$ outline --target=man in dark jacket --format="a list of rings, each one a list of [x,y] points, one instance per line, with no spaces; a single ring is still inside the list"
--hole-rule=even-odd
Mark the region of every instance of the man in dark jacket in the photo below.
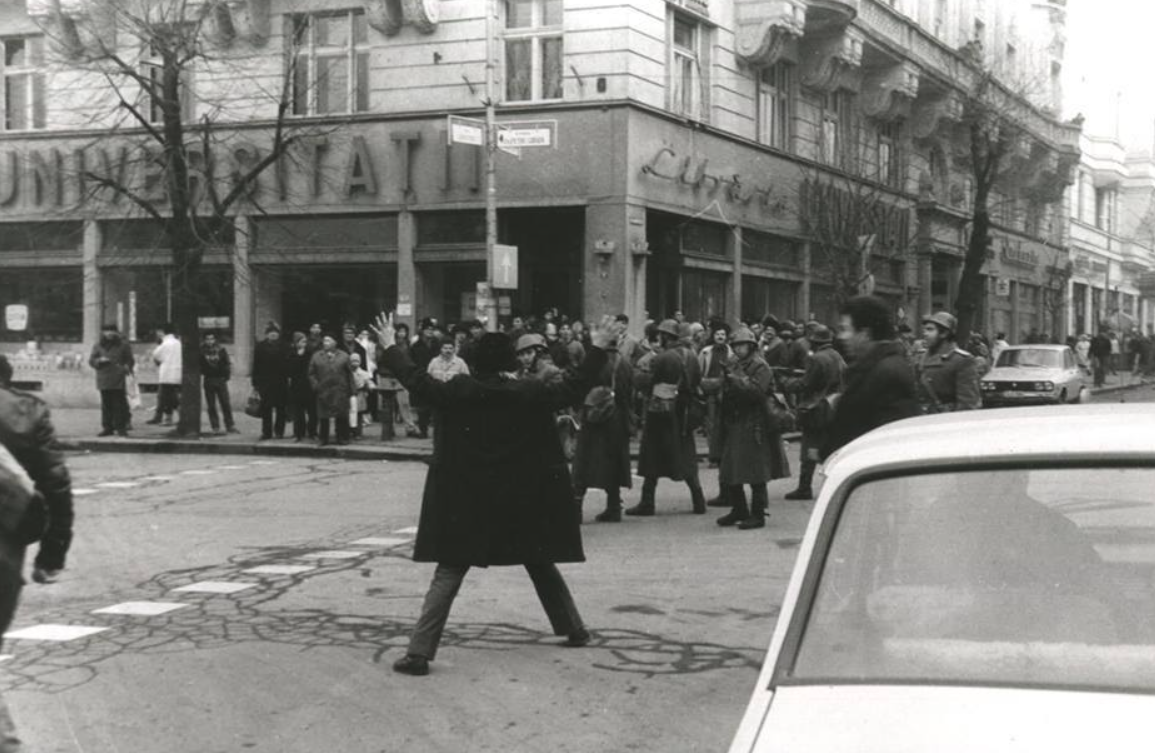
[[[231,375],[231,364],[228,352],[223,346],[219,345],[215,334],[211,332],[204,334],[200,356],[200,368],[203,381],[203,392],[212,431],[216,434],[223,433],[220,427],[221,419],[216,408],[219,400],[220,412],[224,419],[225,431],[232,433],[240,433],[234,423],[228,388],[228,381]]]
[[[115,433],[122,437],[126,436],[129,424],[129,408],[126,389],[127,379],[134,371],[135,359],[131,348],[121,337],[115,324],[106,324],[102,327],[101,340],[93,346],[88,363],[96,371],[96,383],[101,396],[101,412],[102,430],[98,436],[109,436]]]
[[[413,560],[438,564],[405,656],[393,665],[395,672],[414,675],[427,675],[453,601],[468,570],[474,566],[522,565],[527,569],[555,634],[568,636],[565,645],[581,647],[591,639],[555,562],[584,562],[579,520],[570,475],[554,425],[554,412],[577,401],[606,362],[605,349],[612,344],[620,330],[608,320],[593,334],[594,345],[581,370],[553,380],[513,379],[508,375],[516,369],[514,347],[506,334],[486,334],[478,341],[472,373],[443,383],[416,369],[405,353],[392,345],[382,353],[382,362],[412,391],[439,411],[440,421],[424,492]],[[375,329],[382,343],[394,343],[392,316],[381,316]]]
[[[1094,377],[1094,387],[1103,386],[1112,355],[1112,342],[1108,334],[1101,331],[1092,338],[1089,353],[1091,358]]]
[[[56,437],[46,404],[37,397],[10,389],[12,368],[6,357],[0,355],[0,442],[14,457],[34,483],[36,491],[43,496],[48,516],[48,524],[44,530],[32,575],[34,581],[43,584],[55,582],[64,568],[71,542],[74,515],[70,474],[56,443]],[[0,612],[14,612],[21,582],[20,572],[23,561],[23,543],[18,551],[9,551],[0,557],[9,567],[15,566],[15,574],[8,570],[0,576]]]
[[[429,318],[421,319],[419,327],[419,340],[411,346],[409,356],[419,373],[424,373],[432,359],[438,355],[439,346],[435,322]],[[410,403],[416,412],[417,424],[420,438],[427,438],[432,416],[430,407],[420,401],[420,396],[410,393]]]
[[[801,453],[801,469],[797,488],[784,496],[788,500],[812,500],[812,479],[833,412],[829,399],[840,392],[846,364],[842,357],[833,347],[833,333],[828,327],[820,325],[811,330],[809,341],[814,350],[808,361],[804,376],[797,378],[785,378],[782,382],[783,392],[798,394],[799,422],[802,433]]]
[[[253,367],[251,373],[251,385],[258,392],[260,399],[260,411],[262,422],[262,433],[259,439],[283,438],[285,429],[286,418],[285,413],[288,400],[288,352],[280,337],[280,328],[271,323],[266,328],[265,339],[254,347]]]
[[[893,317],[887,302],[873,296],[858,296],[849,300],[842,308],[839,337],[845,343],[850,362],[845,374],[843,391],[837,403],[820,459],[825,459],[835,451],[871,430],[887,423],[920,414],[913,373],[906,358],[904,346],[897,341]]]

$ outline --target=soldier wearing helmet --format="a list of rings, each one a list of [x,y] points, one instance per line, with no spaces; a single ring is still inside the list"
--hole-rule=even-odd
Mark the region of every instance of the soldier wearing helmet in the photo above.
[[[948,312],[942,311],[922,317],[922,331],[926,346],[926,351],[918,362],[916,368],[917,385],[920,405],[924,413],[938,413],[981,408],[981,403],[976,362],[972,355],[956,346],[955,335],[958,321]]]
[[[534,378],[539,379],[550,378],[561,375],[561,370],[552,363],[545,338],[541,334],[531,333],[520,336],[516,343],[516,352],[518,363],[518,377],[523,378]]]
[[[844,359],[833,347],[833,334],[830,328],[819,324],[810,329],[808,338],[813,351],[807,362],[803,377],[785,377],[780,384],[785,393],[798,395],[798,423],[802,432],[801,455],[801,469],[797,488],[784,496],[788,500],[812,500],[812,480],[817,464],[819,452],[825,441],[833,413],[834,396],[841,392],[843,377],[846,366]]]

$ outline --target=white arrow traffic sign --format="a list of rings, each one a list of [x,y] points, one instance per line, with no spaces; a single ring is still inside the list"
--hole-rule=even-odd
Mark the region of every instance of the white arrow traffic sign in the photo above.
[[[494,287],[500,289],[516,289],[518,285],[518,247],[504,244],[494,244],[491,268],[492,282]]]

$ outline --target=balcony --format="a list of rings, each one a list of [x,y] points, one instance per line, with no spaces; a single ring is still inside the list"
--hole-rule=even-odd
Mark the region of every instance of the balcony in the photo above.
[[[1123,245],[1121,257],[1122,266],[1124,271],[1133,274],[1141,274],[1152,270],[1152,260],[1150,250],[1138,244],[1128,242]]]
[[[735,15],[737,23],[737,51],[740,58],[749,65],[760,67],[772,65],[778,60],[787,44],[804,36],[828,37],[844,31],[858,15],[860,0],[735,0]]]

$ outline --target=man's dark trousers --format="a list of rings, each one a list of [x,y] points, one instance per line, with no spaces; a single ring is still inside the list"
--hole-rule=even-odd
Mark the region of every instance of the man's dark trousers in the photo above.
[[[218,400],[220,405],[220,411],[223,415],[225,428],[230,430],[234,428],[234,422],[228,389],[228,378],[216,377],[204,377],[203,388],[210,424],[214,431],[220,429],[220,419],[218,415],[217,406]]]
[[[100,390],[101,400],[101,415],[102,429],[106,432],[115,432],[122,433],[127,431],[129,419],[129,409],[127,401],[126,390],[122,389]]]

